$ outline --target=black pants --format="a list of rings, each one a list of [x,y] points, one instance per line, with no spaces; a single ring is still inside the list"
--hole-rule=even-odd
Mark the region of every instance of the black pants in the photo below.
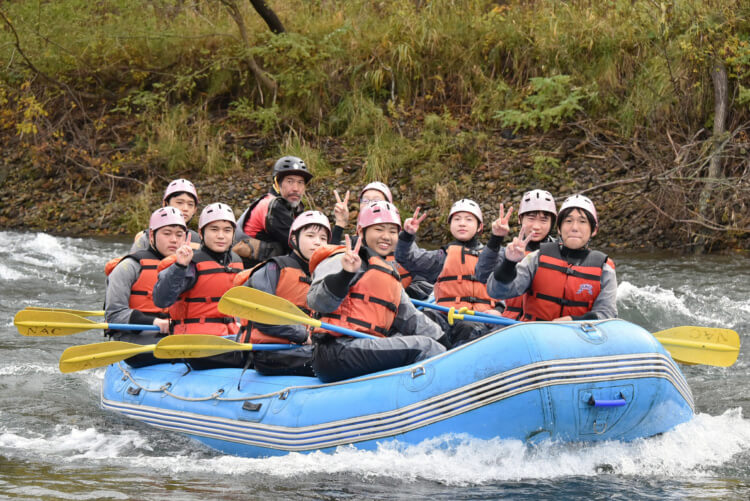
[[[288,350],[270,351],[259,351],[253,352],[253,356],[255,369],[258,373],[269,376],[278,375],[286,375],[315,376],[312,366],[313,352],[313,345],[302,345],[296,348]]]
[[[355,338],[344,336],[338,337],[327,335],[321,338],[316,344],[313,358],[313,368],[317,376],[324,382],[333,382],[406,365],[429,358],[445,351],[444,347],[434,340],[426,336],[397,336],[375,339]]]

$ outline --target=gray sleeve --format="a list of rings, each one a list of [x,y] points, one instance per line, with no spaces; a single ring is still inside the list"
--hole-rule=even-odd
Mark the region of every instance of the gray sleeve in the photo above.
[[[398,332],[405,335],[424,335],[436,340],[440,339],[444,334],[441,328],[416,308],[402,289],[401,298],[396,317],[394,320],[393,325]]]
[[[245,285],[270,294],[275,294],[278,283],[279,275],[279,270],[278,265],[274,262],[269,262],[253,273]],[[308,334],[306,325],[270,325],[254,322],[253,325],[265,334],[290,340],[291,342],[299,344],[303,343],[307,340]]]
[[[180,294],[194,286],[197,280],[195,266],[192,262],[186,267],[182,267],[175,263],[160,272],[153,291],[153,299],[154,303],[157,307],[164,308],[168,307],[176,302]]]
[[[148,249],[150,245],[149,240],[148,234],[148,230],[144,230],[139,238],[136,240],[134,242],[130,249],[129,254],[132,254],[138,251]]]
[[[395,259],[399,263],[407,270],[415,274],[419,274],[427,280],[434,283],[442,270],[445,262],[446,254],[444,250],[440,249],[430,251],[418,247],[411,235],[407,234],[408,238],[400,235],[397,244],[395,252]]]
[[[601,289],[599,294],[593,303],[591,311],[596,314],[598,319],[616,318],[618,313],[616,301],[617,297],[617,283],[616,272],[609,264],[605,264],[603,268],[602,280],[601,285]]]
[[[329,290],[324,280],[327,275],[341,272],[343,268],[341,262],[343,254],[339,254],[328,258],[323,261],[316,267],[312,277],[312,281],[307,298],[308,306],[313,310],[322,313],[329,313],[335,311],[343,301],[345,297],[338,297]],[[354,280],[362,273],[361,268],[355,275]]]
[[[488,246],[485,246],[479,256],[475,270],[475,275],[480,282],[487,282],[489,276],[491,276],[495,268],[504,258],[505,252],[505,248],[501,247],[499,251],[495,251]]]
[[[105,319],[106,323],[114,323],[125,324],[130,323],[130,318],[133,311],[129,306],[131,291],[140,274],[141,268],[140,263],[133,259],[128,258],[121,261],[114,269],[108,277],[105,295]]]
[[[522,295],[530,288],[532,281],[538,267],[538,261],[539,251],[535,251],[523,257],[525,258],[516,265],[516,274],[512,281],[505,283],[496,279],[494,273],[490,274],[487,280],[487,291],[489,296],[495,299],[506,299]],[[506,260],[504,259],[497,264],[500,265]]]

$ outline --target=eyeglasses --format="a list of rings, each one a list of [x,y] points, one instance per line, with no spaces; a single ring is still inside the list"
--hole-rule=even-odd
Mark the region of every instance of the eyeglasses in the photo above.
[[[360,204],[362,204],[367,205],[371,203],[381,201],[385,201],[382,199],[370,199],[364,198],[360,200]]]

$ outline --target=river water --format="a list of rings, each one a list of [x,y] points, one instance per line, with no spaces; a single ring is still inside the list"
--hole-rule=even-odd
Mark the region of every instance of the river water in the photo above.
[[[67,346],[103,341],[101,330],[66,337],[30,338],[19,335],[11,322],[16,311],[28,305],[101,310],[104,261],[127,251],[124,241],[56,237],[41,233],[0,232],[0,367],[0,499],[294,499],[305,498],[458,499],[545,497],[603,499],[749,499],[750,491],[750,356],[745,350],[734,367],[682,366],[696,399],[696,418],[663,435],[630,443],[611,442],[593,445],[545,443],[530,447],[513,440],[477,441],[461,434],[414,446],[390,445],[372,453],[345,447],[332,454],[297,454],[267,459],[246,459],[219,454],[177,434],[149,428],[99,409],[99,391],[104,369],[62,375],[57,368],[59,356]],[[620,316],[655,331],[681,325],[702,325],[737,329],[744,344],[750,342],[750,259],[743,257],[615,254],[619,283],[618,302]]]

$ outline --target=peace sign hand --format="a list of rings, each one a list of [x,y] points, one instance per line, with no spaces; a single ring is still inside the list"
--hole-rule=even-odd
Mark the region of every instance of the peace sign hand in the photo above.
[[[348,189],[345,194],[343,201],[338,192],[338,190],[334,190],[336,201],[334,208],[334,215],[335,225],[344,228],[348,225],[349,217],[349,210],[348,205],[350,193]]]
[[[356,272],[361,267],[361,260],[359,253],[363,237],[359,237],[354,247],[352,249],[350,236],[347,234],[345,237],[345,246],[346,250],[342,258],[342,266],[345,271],[352,273]]]
[[[505,258],[511,261],[518,262],[522,260],[525,256],[525,250],[527,245],[531,238],[531,233],[528,235],[523,235],[519,237],[515,237],[509,245],[505,249]]]
[[[193,255],[193,250],[189,244],[185,243],[176,250],[176,262],[182,266],[186,266],[192,261]]]
[[[426,212],[419,216],[420,208],[418,206],[414,213],[413,217],[407,218],[404,222],[403,226],[403,230],[412,235],[416,234],[422,221],[426,218]]]
[[[510,218],[513,212],[513,206],[510,207],[507,214],[504,214],[504,205],[502,202],[500,205],[499,216],[492,224],[492,234],[499,237],[503,237],[507,236],[510,230],[509,223]]]

